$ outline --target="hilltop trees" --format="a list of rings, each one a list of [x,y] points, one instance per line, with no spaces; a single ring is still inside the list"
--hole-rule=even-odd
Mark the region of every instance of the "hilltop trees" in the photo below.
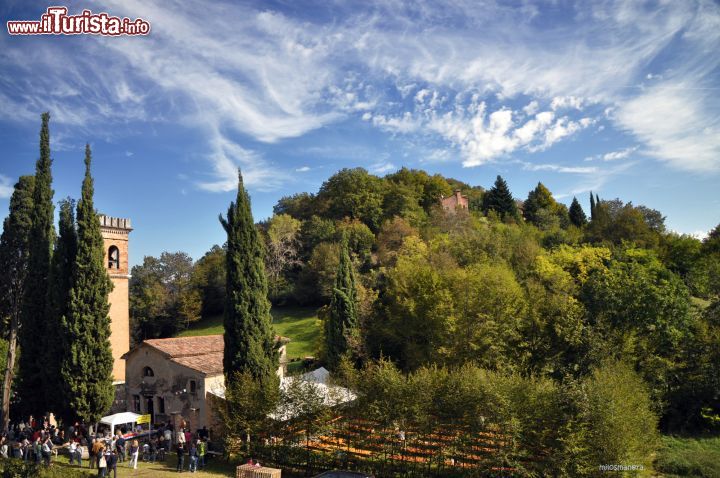
[[[248,373],[255,379],[263,383],[275,383],[278,363],[278,356],[272,329],[262,244],[253,220],[250,208],[250,199],[243,185],[242,176],[238,171],[238,191],[236,201],[230,204],[226,218],[220,217],[220,221],[227,234],[226,277],[227,300],[224,318],[224,339],[225,343],[223,363],[227,383],[231,383],[235,378],[236,373]]]
[[[587,222],[587,218],[579,202],[576,197],[574,197],[570,207],[569,212],[569,219],[571,223],[577,227],[583,227]]]
[[[2,325],[2,335],[8,339],[8,348],[2,395],[2,430],[8,429],[9,419],[10,396],[15,372],[16,348],[21,318],[26,279],[28,273],[29,235],[32,224],[33,198],[34,176],[21,176],[10,199],[9,215],[4,219],[2,235],[0,237],[0,268],[3,272],[0,276],[0,318]]]
[[[114,397],[114,388],[112,382],[113,359],[110,347],[110,323],[108,298],[112,285],[104,264],[104,245],[98,216],[93,203],[94,188],[91,173],[91,148],[86,144],[85,157],[85,176],[83,182],[81,198],[77,206],[77,251],[73,272],[67,312],[62,322],[64,352],[61,359],[60,373],[63,385],[66,409],[61,411],[66,419],[78,419],[87,423],[96,422],[109,409]]]
[[[531,223],[542,229],[546,229],[560,225],[567,226],[568,218],[568,212],[564,205],[557,203],[548,189],[542,183],[538,183],[537,187],[533,190],[529,192],[527,200],[523,203],[523,214],[526,220]]]
[[[518,215],[517,207],[507,184],[505,180],[499,175],[498,175],[492,188],[484,195],[482,208],[485,213],[493,211],[501,218],[517,219]]]
[[[40,415],[47,410],[43,392],[43,372],[44,344],[49,337],[44,333],[49,309],[48,298],[49,282],[52,251],[55,239],[54,214],[50,148],[49,124],[50,114],[45,112],[42,116],[42,123],[40,135],[40,157],[37,161],[33,194],[32,225],[29,232],[28,248],[29,246],[28,269],[24,291],[25,295],[19,333],[19,343],[21,350],[19,362],[19,381],[17,391],[22,404],[23,412]]]

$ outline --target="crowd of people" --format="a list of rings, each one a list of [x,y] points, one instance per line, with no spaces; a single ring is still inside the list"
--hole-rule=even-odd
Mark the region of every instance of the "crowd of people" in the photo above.
[[[186,456],[189,471],[194,472],[205,467],[208,448],[209,433],[206,426],[194,433],[181,426],[176,432],[170,423],[162,425],[151,432],[140,429],[128,434],[125,429],[118,429],[113,436],[109,430],[100,430],[92,434],[81,424],[77,423],[67,428],[67,434],[50,423],[46,416],[40,422],[31,416],[28,420],[16,423],[0,436],[0,455],[4,458],[14,458],[51,466],[54,457],[61,449],[68,454],[70,465],[83,466],[83,459],[87,458],[89,468],[97,468],[99,477],[116,477],[118,464],[126,462],[128,467],[137,469],[139,459],[149,462],[164,462],[173,449],[177,455],[177,472],[185,471]]]

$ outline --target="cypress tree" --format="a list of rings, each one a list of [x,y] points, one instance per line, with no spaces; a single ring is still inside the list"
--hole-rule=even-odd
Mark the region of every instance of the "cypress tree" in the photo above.
[[[220,217],[220,221],[227,234],[226,269],[226,304],[224,316],[224,352],[223,363],[225,376],[228,386],[241,375],[248,373],[261,383],[269,384],[277,379],[278,355],[273,332],[265,270],[262,244],[251,213],[249,197],[244,187],[241,173],[238,170],[238,189],[236,201],[231,203],[228,209],[226,218]]]
[[[590,191],[590,206],[591,220],[594,220],[596,216],[596,205],[594,197],[592,191]]]
[[[19,359],[19,376],[17,391],[20,401],[21,413],[42,416],[46,409],[42,368],[44,364],[44,344],[53,338],[47,336],[45,329],[48,308],[48,295],[51,258],[55,235],[53,198],[49,133],[49,122],[50,116],[47,112],[42,114],[42,124],[40,134],[40,156],[36,164],[35,183],[33,194],[32,224],[29,235],[29,243],[28,274],[26,279],[24,301],[18,338],[21,351]]]
[[[45,351],[46,358],[44,367],[46,390],[46,400],[51,409],[60,416],[68,416],[64,410],[66,405],[62,395],[56,392],[63,388],[61,369],[61,358],[64,349],[70,345],[64,339],[63,321],[67,319],[73,276],[78,244],[74,210],[75,204],[71,198],[66,198],[60,202],[59,227],[59,233],[52,259],[51,268],[50,294],[48,320],[46,329],[49,337],[55,338],[47,344]]]
[[[68,308],[62,324],[64,335],[64,352],[61,365],[61,378],[64,385],[64,398],[67,412],[65,418],[90,423],[96,422],[110,407],[114,398],[114,388],[112,384],[113,359],[110,346],[110,324],[108,295],[113,287],[104,265],[104,246],[99,219],[93,204],[94,186],[90,172],[91,160],[90,146],[86,145],[85,163],[86,167],[81,198],[77,206],[77,252],[72,274]]]
[[[486,213],[492,210],[496,212],[500,217],[504,218],[508,217],[513,218],[518,218],[518,212],[517,207],[507,184],[499,174],[493,186],[485,195],[483,199],[483,211]]]
[[[572,224],[578,227],[583,227],[587,222],[587,218],[578,200],[574,197],[569,210],[569,217]]]
[[[335,369],[344,355],[351,353],[357,346],[359,341],[357,301],[357,293],[354,273],[349,254],[347,238],[343,236],[338,267],[328,315],[325,324],[325,347],[327,364],[331,369]]]
[[[8,430],[10,398],[14,376],[16,356],[16,350],[28,269],[29,247],[29,235],[32,223],[34,176],[21,176],[10,199],[9,213],[3,223],[3,231],[0,237],[0,292],[0,318],[3,328],[3,335],[8,337],[8,347],[6,365],[4,372],[2,403],[2,430]]]

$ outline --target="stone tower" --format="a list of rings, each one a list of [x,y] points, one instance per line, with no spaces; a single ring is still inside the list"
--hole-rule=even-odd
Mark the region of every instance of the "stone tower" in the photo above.
[[[129,219],[99,215],[102,236],[104,240],[104,262],[114,287],[109,297],[110,306],[111,332],[110,340],[114,362],[113,369],[113,381],[118,382],[125,382],[125,361],[121,359],[122,355],[129,351],[130,345],[129,300],[129,271],[128,248],[129,234],[132,230]]]

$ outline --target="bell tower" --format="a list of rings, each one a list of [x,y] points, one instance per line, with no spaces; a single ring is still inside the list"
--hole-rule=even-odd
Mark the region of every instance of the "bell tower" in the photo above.
[[[109,296],[110,309],[109,314],[111,321],[111,331],[110,342],[114,361],[113,368],[113,379],[116,383],[125,381],[125,361],[121,359],[122,355],[129,351],[130,345],[129,300],[129,269],[128,250],[129,234],[132,230],[130,219],[99,215],[102,236],[104,240],[104,263],[114,287]]]

